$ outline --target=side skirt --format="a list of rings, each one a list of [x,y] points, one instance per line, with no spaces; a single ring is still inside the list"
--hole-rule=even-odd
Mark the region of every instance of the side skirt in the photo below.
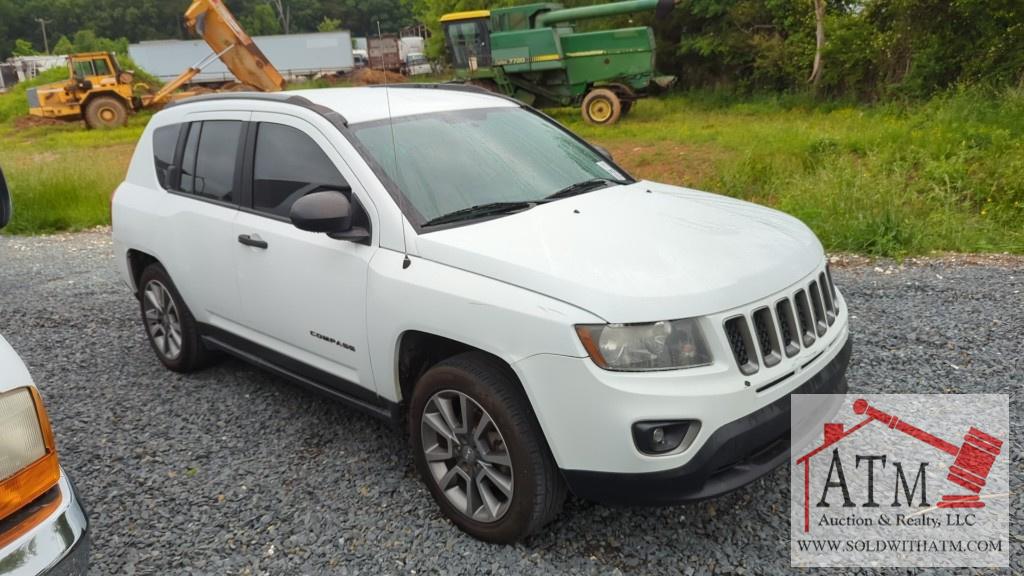
[[[197,324],[204,344],[210,348],[224,352],[306,388],[342,402],[363,412],[397,425],[401,423],[400,409],[398,404],[382,398],[375,394],[356,384],[313,367],[275,351],[251,342],[224,330],[207,324]]]

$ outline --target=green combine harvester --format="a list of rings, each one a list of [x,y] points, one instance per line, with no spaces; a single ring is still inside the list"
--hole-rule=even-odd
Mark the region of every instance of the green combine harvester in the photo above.
[[[667,88],[674,83],[676,77],[654,75],[655,42],[653,31],[648,26],[580,33],[576,32],[575,21],[654,10],[660,18],[667,17],[678,0],[629,0],[613,3],[573,8],[554,3],[539,3],[498,9],[451,13],[441,18],[448,50],[458,78],[513,97],[537,107],[580,105],[584,120],[594,124],[612,124],[629,112],[636,100],[647,95],[656,87]]]

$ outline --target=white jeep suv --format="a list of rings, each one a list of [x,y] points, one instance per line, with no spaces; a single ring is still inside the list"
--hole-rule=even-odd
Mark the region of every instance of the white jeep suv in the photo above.
[[[460,529],[485,540],[510,543],[535,531],[557,514],[568,490],[583,498],[621,504],[666,504],[710,497],[741,487],[787,461],[790,393],[843,392],[850,349],[845,302],[833,284],[821,244],[806,226],[788,215],[743,201],[632,178],[609,157],[544,115],[513,100],[458,85],[404,85],[267,94],[225,94],[189,99],[155,115],[140,140],[125,181],[112,200],[115,255],[125,280],[140,301],[143,324],[158,358],[173,371],[201,368],[220,350],[387,419],[407,421],[415,464],[440,508]]]

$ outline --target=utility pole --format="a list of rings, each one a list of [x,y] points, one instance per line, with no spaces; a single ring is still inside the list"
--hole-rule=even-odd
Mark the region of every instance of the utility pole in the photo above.
[[[50,53],[49,49],[48,40],[46,29],[46,25],[52,23],[52,20],[45,19],[41,18],[34,18],[41,26],[42,30],[42,34],[44,42],[44,52],[48,54]]]

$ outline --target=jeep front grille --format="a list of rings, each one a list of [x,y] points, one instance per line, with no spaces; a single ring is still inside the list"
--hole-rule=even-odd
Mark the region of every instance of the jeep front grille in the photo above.
[[[783,358],[795,357],[802,349],[812,348],[831,328],[839,314],[838,297],[828,266],[794,292],[778,299],[771,306],[761,305],[748,313],[731,316],[724,323],[724,330],[728,343],[738,367],[744,375],[754,374],[760,370],[771,368],[781,363]]]

